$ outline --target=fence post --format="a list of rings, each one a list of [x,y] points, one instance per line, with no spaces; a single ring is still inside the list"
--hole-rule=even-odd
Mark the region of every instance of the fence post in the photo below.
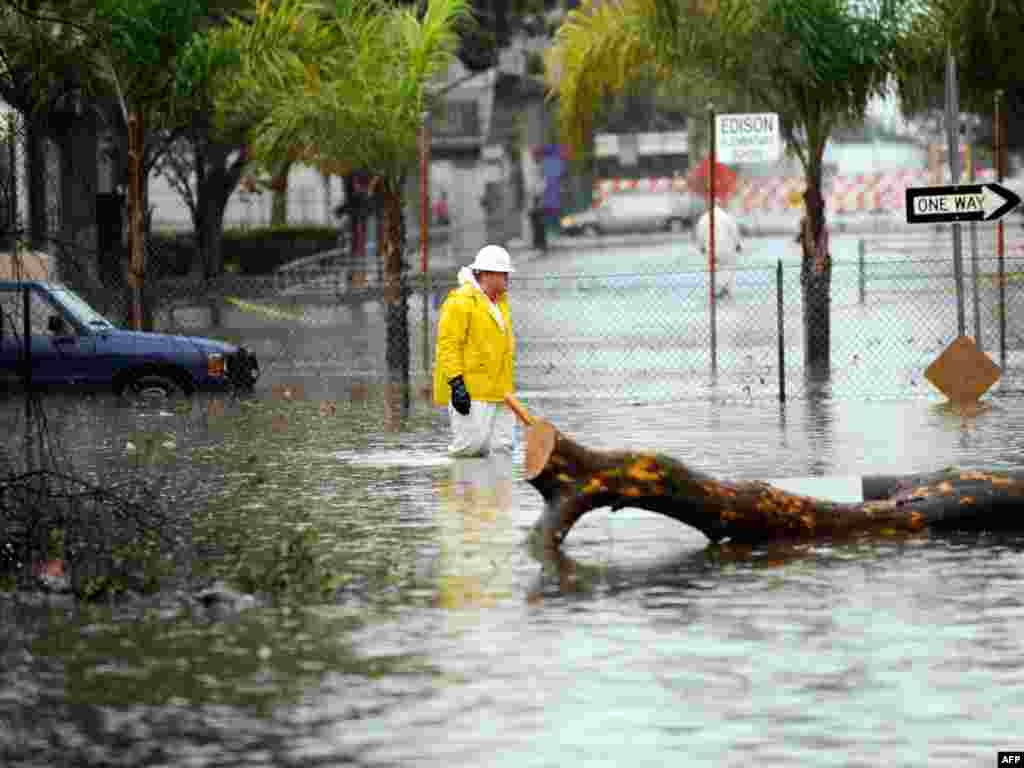
[[[866,248],[865,241],[862,237],[858,242],[858,261],[859,273],[858,277],[859,295],[859,304],[864,306],[866,299],[866,273],[865,256]]]
[[[1006,369],[1006,355],[1007,351],[1006,340],[1006,327],[1007,323],[1006,310],[1006,284],[1007,278],[1005,268],[1005,261],[1004,250],[1000,246],[998,254],[998,275],[999,297],[999,328],[1000,362],[1004,373]]]
[[[778,259],[776,275],[777,279],[777,314],[778,336],[779,399],[783,404],[786,400],[785,383],[785,350],[783,285],[783,273],[782,260]]]
[[[429,271],[424,271],[422,283],[422,313],[423,335],[422,345],[423,369],[425,375],[429,380],[430,368],[430,332],[429,307],[431,300],[431,283]]]
[[[1006,324],[1005,283],[1006,279],[1005,270],[1005,236],[1004,223],[1001,217],[997,223],[998,284],[999,288],[999,331],[1000,363],[1002,370],[1006,372]],[[996,91],[994,116],[995,150],[997,181],[1003,183],[1005,162],[1003,121],[1001,111],[1001,104],[1004,92],[1000,89]]]

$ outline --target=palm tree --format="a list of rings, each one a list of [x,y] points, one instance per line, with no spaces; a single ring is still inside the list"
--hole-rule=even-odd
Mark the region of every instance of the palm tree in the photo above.
[[[806,367],[813,375],[827,376],[830,366],[830,301],[831,261],[822,188],[824,150],[832,131],[843,122],[862,119],[870,97],[885,92],[901,37],[902,10],[912,0],[621,0],[617,3],[587,0],[563,23],[547,61],[548,86],[559,99],[562,134],[577,149],[585,148],[595,113],[607,95],[623,91],[636,77],[653,75],[663,83],[705,84],[744,97],[751,105],[778,113],[787,148],[801,161],[805,176],[802,271],[801,276]]]
[[[361,168],[374,176],[374,189],[382,201],[384,237],[379,245],[384,265],[385,297],[388,307],[388,364],[393,372],[408,373],[409,342],[403,256],[404,249],[403,182],[417,161],[417,139],[425,112],[431,105],[430,84],[452,61],[458,46],[458,29],[468,15],[466,0],[429,0],[417,10],[393,6],[382,0],[342,0],[316,5],[289,0],[293,13],[288,29],[295,45],[267,47],[244,66],[245,74],[224,90],[219,104],[224,113],[261,107],[266,115],[252,133],[252,158],[270,173],[288,160],[297,160],[337,175]],[[271,15],[280,8],[263,0],[256,14]]]

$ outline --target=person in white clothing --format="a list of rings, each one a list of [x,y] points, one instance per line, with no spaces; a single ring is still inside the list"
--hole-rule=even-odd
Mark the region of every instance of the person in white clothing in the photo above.
[[[738,254],[743,251],[744,245],[740,229],[734,218],[716,202],[714,207],[715,227],[716,296],[721,297],[732,294],[735,286],[735,272],[738,260]],[[702,254],[710,254],[710,211],[705,211],[697,222],[695,233],[698,245]]]

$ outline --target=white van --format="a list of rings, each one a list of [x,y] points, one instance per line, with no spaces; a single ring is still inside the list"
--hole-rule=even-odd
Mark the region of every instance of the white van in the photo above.
[[[569,235],[582,234],[592,236],[609,233],[644,232],[664,230],[678,233],[691,228],[704,207],[698,198],[685,192],[669,191],[660,192],[640,191],[629,191],[610,195],[598,206],[589,210],[563,217],[560,222],[562,232]]]

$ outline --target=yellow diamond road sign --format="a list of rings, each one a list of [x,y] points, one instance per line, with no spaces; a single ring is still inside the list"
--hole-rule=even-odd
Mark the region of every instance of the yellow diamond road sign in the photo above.
[[[970,337],[960,336],[952,342],[932,364],[925,370],[925,378],[930,382],[953,403],[974,403],[1000,378],[1001,370],[984,352],[979,349]]]

